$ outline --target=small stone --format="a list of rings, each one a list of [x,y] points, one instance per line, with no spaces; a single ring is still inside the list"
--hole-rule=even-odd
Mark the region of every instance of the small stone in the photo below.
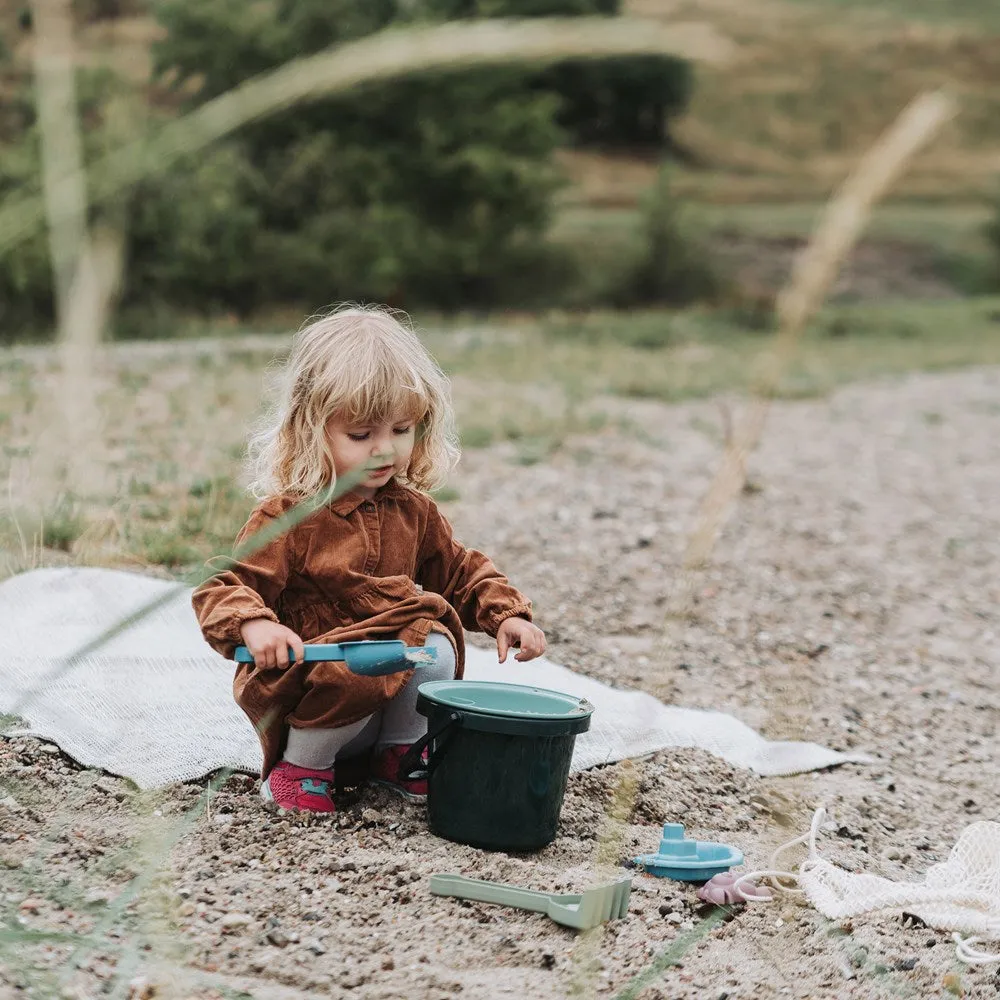
[[[896,962],[893,967],[893,968],[900,971],[912,971],[918,963],[917,958],[909,958]]]
[[[327,950],[324,944],[319,939],[312,939],[305,942],[305,947],[314,955],[319,956],[326,954]]]
[[[113,897],[113,894],[107,890],[99,889],[94,888],[88,891],[85,895],[84,900],[87,905],[107,905]]]
[[[656,536],[656,531],[655,527],[647,525],[640,529],[636,541],[636,546],[639,548],[649,547],[653,542]]]
[[[42,906],[44,902],[40,899],[29,897],[22,901],[19,907],[19,911],[26,913],[37,914]]]
[[[363,822],[370,825],[375,825],[382,821],[382,814],[377,810],[370,808],[366,808],[362,810],[361,817]]]
[[[555,957],[553,953],[549,952],[544,952],[541,958],[541,968],[549,970],[555,967]]]
[[[394,961],[390,956],[382,960],[381,967],[383,971],[392,971],[395,967]]]
[[[129,982],[128,1000],[152,1000],[156,995],[156,987],[145,977],[138,977]]]
[[[279,928],[275,928],[267,933],[266,938],[269,943],[277,947],[282,948],[286,947],[290,942],[289,937]]]
[[[40,748],[41,752],[52,755],[58,754],[60,752],[59,747],[53,744],[46,744],[41,744]]]
[[[225,913],[220,922],[223,929],[235,929],[247,926],[251,923],[251,918],[249,914],[237,912]]]

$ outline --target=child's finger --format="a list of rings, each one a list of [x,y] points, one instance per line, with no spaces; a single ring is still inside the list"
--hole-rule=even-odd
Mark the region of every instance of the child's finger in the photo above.
[[[289,637],[289,642],[293,651],[295,663],[301,662],[305,662],[304,644],[299,636],[293,633]]]
[[[288,645],[286,638],[283,635],[275,650],[276,666],[280,669],[287,669],[289,664]]]
[[[508,641],[505,634],[497,635],[498,657],[500,663],[503,663],[506,659],[509,647]]]

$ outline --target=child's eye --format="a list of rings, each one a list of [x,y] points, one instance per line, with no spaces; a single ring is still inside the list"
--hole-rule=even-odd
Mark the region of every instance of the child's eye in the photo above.
[[[408,433],[411,429],[412,425],[407,425],[403,427],[398,427],[394,428],[394,433],[401,435]]]
[[[365,441],[370,436],[370,432],[348,432],[347,436],[352,440],[358,442]]]

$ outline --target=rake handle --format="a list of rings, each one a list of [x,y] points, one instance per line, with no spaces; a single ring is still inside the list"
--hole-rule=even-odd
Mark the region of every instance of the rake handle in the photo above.
[[[550,903],[553,899],[552,894],[468,878],[458,875],[432,875],[430,879],[430,890],[433,895],[449,896],[483,902],[500,904],[535,912],[547,913]]]

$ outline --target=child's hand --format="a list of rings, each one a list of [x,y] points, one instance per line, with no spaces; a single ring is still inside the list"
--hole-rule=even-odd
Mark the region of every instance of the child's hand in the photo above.
[[[275,668],[284,669],[289,666],[288,648],[292,648],[295,658],[292,662],[304,661],[304,647],[302,639],[294,632],[285,626],[264,618],[254,618],[241,624],[240,632],[245,644],[253,656],[255,665],[259,668]]]
[[[515,659],[522,662],[530,660],[544,653],[546,646],[545,634],[535,625],[522,618],[510,617],[502,622],[497,633],[497,641],[499,662],[504,662],[511,647],[520,647],[520,652],[516,654]]]

